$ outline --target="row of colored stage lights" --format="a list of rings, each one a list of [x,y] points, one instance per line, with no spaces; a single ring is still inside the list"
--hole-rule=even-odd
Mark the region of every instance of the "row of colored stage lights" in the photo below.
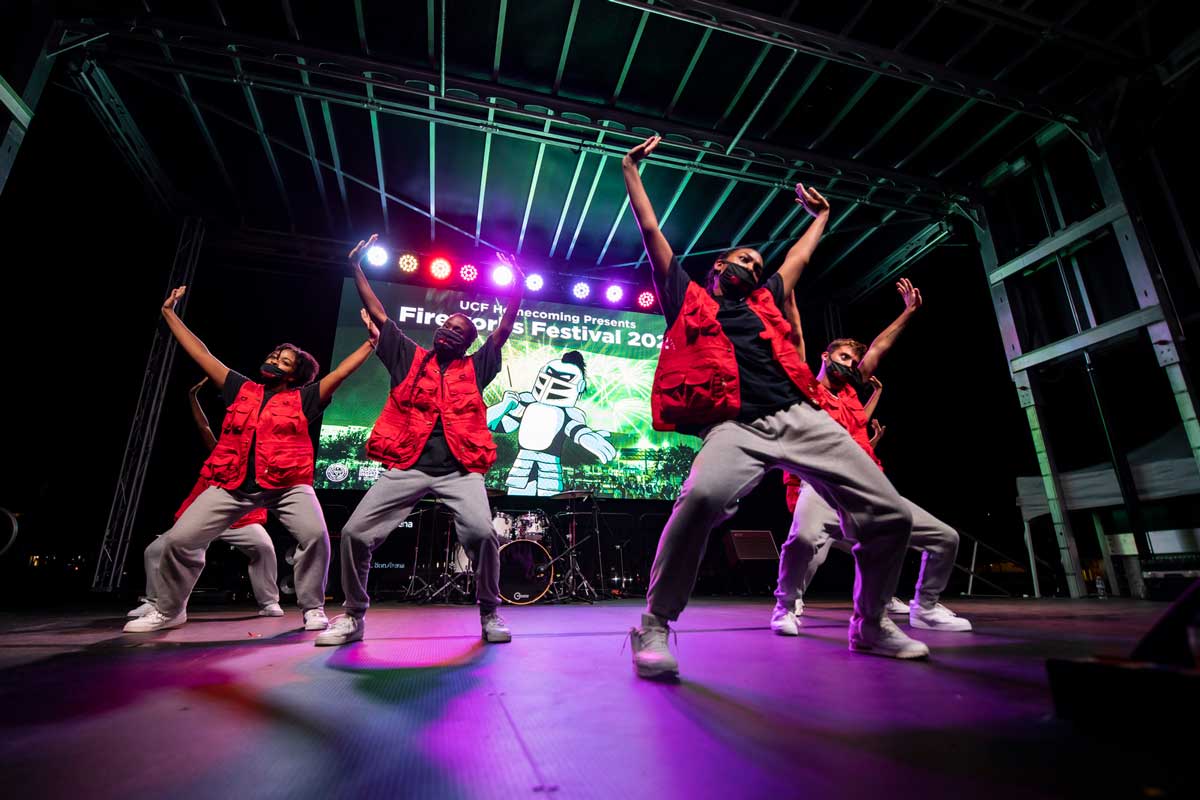
[[[437,281],[449,280],[455,271],[450,261],[444,257],[436,257],[427,262],[426,269],[429,277]],[[366,256],[367,263],[376,268],[386,267],[392,260],[391,254],[383,246],[375,245],[368,249]],[[496,286],[503,287],[511,285],[514,279],[513,271],[503,263],[490,268],[489,280]],[[622,303],[626,296],[626,288],[619,283],[611,283],[601,288],[604,301],[614,305]],[[414,253],[403,253],[395,261],[397,268],[403,273],[410,275],[417,273],[420,267],[420,259]],[[475,283],[485,270],[471,263],[464,263],[458,267],[458,278],[465,283]],[[579,279],[570,286],[571,295],[577,300],[585,301],[592,297],[594,283]],[[526,291],[541,292],[546,284],[546,280],[541,274],[534,272],[525,276]],[[656,299],[654,292],[644,289],[636,297],[637,307],[648,310],[654,306]]]

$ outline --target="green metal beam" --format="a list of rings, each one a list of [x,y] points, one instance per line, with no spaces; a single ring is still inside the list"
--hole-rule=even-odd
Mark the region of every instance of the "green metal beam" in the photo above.
[[[566,198],[563,204],[550,251],[549,256],[553,257],[557,247],[565,220],[570,208],[582,168],[587,156],[587,151],[581,151],[578,156],[576,165]]]
[[[628,194],[626,194],[616,217],[612,225],[606,238],[605,242],[595,263],[599,266],[607,252],[618,228],[629,206],[629,199]],[[643,173],[647,163],[644,159],[638,165],[638,172],[640,176]]]
[[[877,73],[871,73],[860,85],[857,90],[830,121],[822,132],[813,141],[809,149],[816,149],[825,140],[859,103],[881,76]]]
[[[682,255],[681,260],[689,256],[734,189],[738,182],[734,180],[729,180],[721,194],[710,208]]]
[[[559,92],[572,39],[580,5],[580,0],[573,0],[572,7],[565,36],[564,39],[553,85],[552,90],[555,95]]]
[[[732,113],[760,68],[771,51],[771,46],[767,45],[762,47],[753,64],[746,74],[735,94],[722,115],[712,127],[716,129],[720,127]]]
[[[498,80],[504,35],[508,0],[500,0],[497,28],[497,32],[492,71],[492,80]]]
[[[785,107],[783,111],[776,120],[763,135],[763,139],[769,139],[787,118],[823,71],[828,62],[819,60],[813,67],[799,88]]]
[[[673,96],[664,113],[664,117],[668,118],[672,115],[677,104],[712,34],[712,29],[705,29],[700,41],[694,52]]]
[[[600,179],[604,168],[608,160],[606,156],[601,155],[594,174],[591,184],[578,220],[565,259],[570,260],[591,205]]]
[[[546,147],[546,141],[539,144],[526,202],[516,250],[517,254],[521,253],[529,219]],[[550,122],[546,121],[543,131],[548,132],[550,127]]]
[[[487,181],[489,168],[492,134],[489,130],[485,135],[483,157],[482,161],[477,210],[475,236],[475,245],[479,246]],[[489,111],[488,122],[492,122],[494,118],[494,111]]]
[[[648,20],[650,16],[648,12],[642,12],[632,41],[630,46],[617,83],[609,102],[615,104],[623,89],[628,74],[630,70]]]

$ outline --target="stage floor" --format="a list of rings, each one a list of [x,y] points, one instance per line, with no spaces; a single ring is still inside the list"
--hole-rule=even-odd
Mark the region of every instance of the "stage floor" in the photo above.
[[[1053,717],[1043,659],[1126,652],[1165,606],[1127,601],[958,601],[950,604],[976,624],[975,634],[917,633],[934,651],[929,663],[900,662],[847,652],[848,602],[812,603],[799,639],[773,636],[767,628],[770,601],[696,599],[678,625],[679,684],[637,680],[622,642],[641,611],[639,601],[503,609],[515,633],[512,644],[482,646],[475,608],[384,604],[370,611],[366,641],[341,648],[315,648],[294,607],[281,619],[260,619],[249,609],[197,610],[181,630],[126,636],[115,613],[0,614],[0,768],[6,797],[112,798],[377,797],[735,798],[1148,797],[1176,795],[1181,767],[1130,731],[1081,732]],[[1137,702],[1137,698],[1097,698],[1097,702]]]

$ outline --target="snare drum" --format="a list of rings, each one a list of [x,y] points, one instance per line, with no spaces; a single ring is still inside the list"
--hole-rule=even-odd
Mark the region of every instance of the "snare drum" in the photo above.
[[[514,538],[513,533],[513,517],[502,511],[498,511],[494,513],[492,524],[493,529],[498,537],[503,540],[508,540]]]
[[[522,514],[516,518],[513,527],[513,539],[532,539],[540,542],[546,539],[549,529],[549,524],[545,514],[539,510]]]
[[[532,604],[541,599],[549,590],[555,575],[550,555],[539,542],[529,539],[515,539],[504,544],[499,548],[500,566],[499,588],[501,598],[508,603],[518,605]]]

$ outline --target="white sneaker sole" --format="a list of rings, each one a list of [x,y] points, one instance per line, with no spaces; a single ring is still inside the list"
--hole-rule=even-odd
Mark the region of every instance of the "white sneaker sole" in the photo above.
[[[638,677],[646,679],[673,679],[678,677],[678,666],[658,666],[644,665],[634,662],[635,670]]]
[[[903,660],[916,660],[929,658],[929,650],[927,646],[909,648],[902,650],[893,650],[883,649],[866,643],[850,642],[849,649],[853,652]]]
[[[783,626],[778,626],[772,623],[771,629],[776,635],[792,637],[796,637],[800,634],[798,629],[790,629]]]
[[[937,625],[933,625],[922,621],[918,618],[910,617],[909,622],[911,627],[923,630],[953,632],[971,632],[973,629],[972,624],[967,620],[960,618],[949,624]]]
[[[328,629],[329,625],[328,621],[323,622],[305,622],[304,627],[304,631],[324,631]]]
[[[505,634],[490,634],[487,632],[482,632],[482,638],[485,643],[509,643],[512,639],[511,633]]]
[[[258,613],[259,616],[264,617],[272,617],[276,618],[285,616],[285,612],[281,609],[268,611],[266,610],[260,610]]]
[[[127,623],[123,630],[124,632],[133,633],[147,633],[176,628],[181,626],[187,622],[186,614],[182,614],[162,625],[151,628],[144,628],[140,629],[136,628],[131,629],[130,627],[133,623]]]
[[[362,640],[364,632],[360,630],[355,633],[343,636],[339,635],[332,636],[320,635],[315,639],[315,646],[338,646]]]

